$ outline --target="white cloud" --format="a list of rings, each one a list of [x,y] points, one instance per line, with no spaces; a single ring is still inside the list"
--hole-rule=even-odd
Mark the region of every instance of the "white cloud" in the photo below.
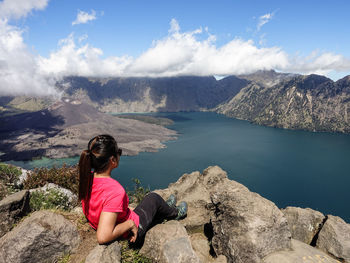
[[[96,12],[95,10],[91,10],[91,13],[86,12],[79,10],[78,9],[78,13],[75,21],[72,22],[72,25],[83,24],[88,23],[88,22],[96,19]]]
[[[258,22],[257,27],[257,31],[261,31],[260,30],[264,24],[265,25],[267,23],[273,18],[274,14],[275,13],[267,13],[267,14],[260,16]]]
[[[291,59],[290,66],[286,70],[293,72],[301,73],[306,74],[310,74],[312,73],[317,74],[326,75],[333,71],[338,72],[348,72],[350,69],[350,59],[346,58],[342,55],[336,54],[329,52],[320,53],[319,51],[313,51],[309,56],[305,57],[295,57]]]
[[[41,10],[45,9],[49,1],[50,0],[3,0],[0,4],[0,16],[1,18],[12,19],[12,18],[16,19],[27,16],[33,10]]]
[[[56,51],[50,54],[49,58],[39,57],[39,64],[41,71],[46,74],[52,74],[56,76],[72,75],[89,76],[149,76],[153,77],[187,75],[219,75],[240,74],[252,72],[262,69],[285,68],[288,64],[288,55],[278,47],[264,48],[259,48],[254,45],[253,41],[249,40],[247,41],[237,38],[218,48],[215,44],[216,38],[212,35],[206,33],[200,28],[190,32],[180,32],[180,28],[176,20],[173,19],[170,24],[169,35],[163,39],[155,41],[151,47],[138,57],[134,58],[129,56],[101,58],[103,51],[87,44],[83,45],[77,45],[73,35],[63,40]],[[197,36],[202,34],[207,34],[207,38],[203,40],[198,40]]]
[[[28,47],[24,44],[21,30],[15,27],[8,25],[6,21],[0,21],[0,95],[58,95],[54,87],[55,79],[43,75],[39,72],[36,61],[36,57],[28,51]]]
[[[23,41],[21,29],[8,25],[6,21],[1,21],[0,26],[0,94],[28,94],[39,95],[57,94],[54,88],[55,81],[63,77],[74,75],[78,76],[113,77],[144,76],[157,77],[187,75],[195,75],[199,76],[212,75],[221,76],[252,73],[258,70],[268,70],[273,69],[286,72],[327,74],[332,71],[339,71],[346,72],[350,71],[350,61],[341,55],[328,52],[313,52],[309,57],[289,56],[284,50],[278,47],[260,47],[251,40],[236,38],[219,47],[216,44],[216,38],[200,28],[189,32],[181,32],[180,26],[176,20],[171,20],[169,34],[162,39],[153,41],[153,44],[138,57],[124,56],[118,56],[103,57],[103,50],[88,44],[86,35],[75,37],[73,33],[60,41],[56,50],[47,57],[32,54]]]

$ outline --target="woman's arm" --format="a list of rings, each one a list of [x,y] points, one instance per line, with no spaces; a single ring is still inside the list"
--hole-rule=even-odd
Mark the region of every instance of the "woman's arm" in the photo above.
[[[137,235],[137,228],[133,220],[128,220],[122,223],[118,224],[116,224],[118,213],[110,212],[103,212],[102,210],[100,217],[98,226],[97,231],[97,240],[99,244],[104,244],[112,241],[124,234],[126,232],[130,230],[132,230],[131,231],[133,235],[130,240],[131,242],[135,242]]]

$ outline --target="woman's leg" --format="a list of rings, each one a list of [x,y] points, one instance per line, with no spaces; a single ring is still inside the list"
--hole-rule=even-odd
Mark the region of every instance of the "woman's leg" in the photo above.
[[[147,194],[138,206],[134,210],[135,213],[139,215],[140,223],[138,233],[138,239],[142,240],[148,229],[150,229],[154,225],[166,219],[172,219],[176,217],[178,213],[178,211],[175,207],[171,207],[166,203],[162,197],[152,191],[151,193]]]

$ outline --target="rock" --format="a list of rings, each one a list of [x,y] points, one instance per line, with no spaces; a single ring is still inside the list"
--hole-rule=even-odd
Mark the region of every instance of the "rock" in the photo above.
[[[214,259],[213,263],[227,263],[228,262],[226,257],[224,255],[220,255],[215,259]]]
[[[300,241],[292,239],[292,250],[288,250],[275,252],[265,257],[263,261],[265,263],[282,263],[280,262],[287,263],[319,263],[323,262],[328,263],[340,263],[340,262],[332,258],[328,255],[321,251],[315,248]]]
[[[332,255],[338,259],[343,262],[350,262],[350,224],[348,224],[341,218],[336,216],[328,215],[326,220],[320,232],[317,240],[316,247]]]
[[[210,254],[210,248],[207,237],[202,233],[197,233],[190,235],[190,241],[193,249],[197,255],[199,259],[203,262],[209,262],[213,261],[213,259]]]
[[[110,262],[116,263],[120,263],[121,261],[121,248],[118,242],[114,242],[108,245],[98,245],[90,252],[85,261],[85,263],[112,263]]]
[[[222,254],[226,256],[229,262],[261,262],[262,258],[271,253],[276,251],[290,248],[291,235],[289,229],[287,221],[282,212],[277,208],[275,204],[256,193],[251,192],[244,186],[234,181],[223,179],[220,183],[216,184],[211,190],[212,207],[210,212],[214,235],[212,240],[212,244],[217,255]],[[212,178],[219,171],[217,167],[210,167],[205,170],[206,175],[213,173]]]
[[[0,239],[0,263],[25,263],[29,263],[52,262],[61,256],[68,253],[73,252],[80,242],[80,238],[76,227],[71,222],[67,220],[61,215],[47,211],[37,211],[27,218],[11,231]]]
[[[198,263],[201,262],[193,250],[188,236],[185,228],[177,221],[169,221],[164,224],[157,225],[149,230],[146,235],[144,244],[139,253],[157,262],[162,263],[190,263],[194,262]]]
[[[75,207],[78,203],[78,198],[76,194],[75,194],[70,190],[62,187],[53,183],[48,183],[41,187],[33,189],[30,189],[30,192],[42,191],[47,192],[52,189],[56,190],[60,193],[68,198],[68,204],[70,208],[71,208]]]
[[[208,206],[211,205],[210,191],[215,185],[219,184],[222,180],[227,179],[227,174],[220,167],[216,166],[211,168],[211,170],[205,170],[201,175],[199,171],[189,174],[185,174],[179,178],[177,182],[170,184],[167,189],[154,191],[159,194],[166,200],[170,194],[175,194],[178,201],[186,201],[188,204],[188,213],[186,218],[180,221],[188,230],[199,229],[203,231],[204,225],[209,224],[210,220]]]
[[[293,239],[299,240],[307,244],[311,244],[314,237],[319,231],[322,227],[325,216],[321,213],[317,211],[307,208],[305,209],[297,207],[289,207],[281,210],[284,214],[287,219],[291,234]]]
[[[0,201],[0,237],[1,237],[11,230],[13,226],[18,220],[29,212],[29,191],[25,190],[13,194]]]
[[[202,233],[195,233],[190,235],[190,239],[193,249],[200,260],[205,263],[207,262],[214,263],[227,263],[227,258],[223,255],[221,255],[215,258],[212,257],[210,253],[210,245],[207,237]]]

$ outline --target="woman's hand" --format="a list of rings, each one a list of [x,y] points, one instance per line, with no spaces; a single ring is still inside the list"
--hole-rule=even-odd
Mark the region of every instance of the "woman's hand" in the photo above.
[[[136,241],[137,237],[138,228],[134,222],[135,221],[131,221],[133,222],[132,228],[131,226],[130,232],[132,235],[129,240],[130,242],[134,243]]]

